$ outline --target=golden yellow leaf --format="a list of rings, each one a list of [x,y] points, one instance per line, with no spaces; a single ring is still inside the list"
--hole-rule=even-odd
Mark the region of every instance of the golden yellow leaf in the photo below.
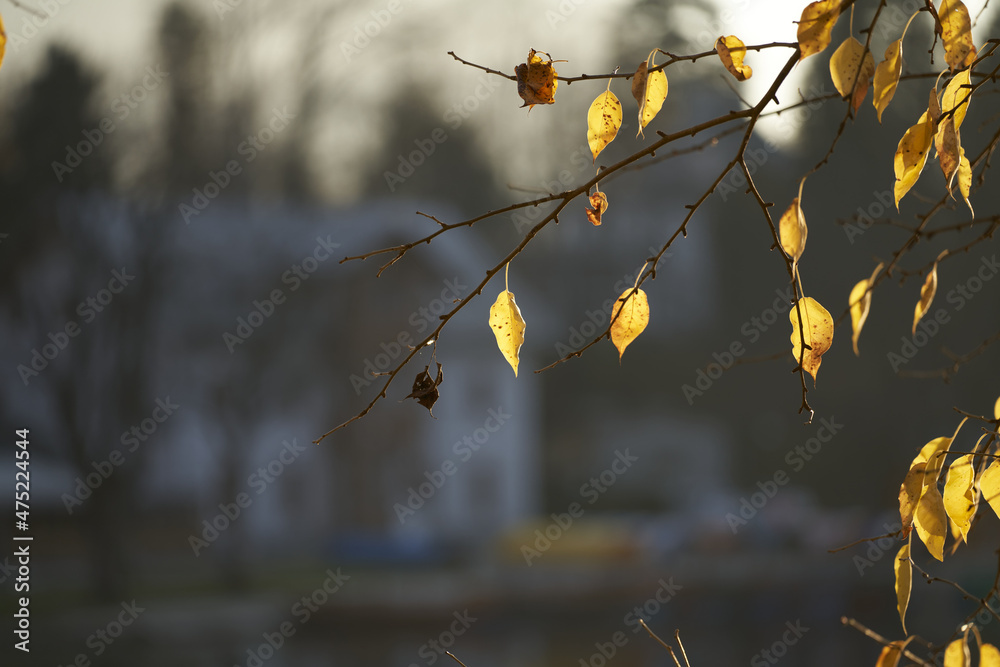
[[[898,210],[900,201],[917,181],[924,167],[929,150],[934,138],[934,121],[929,119],[928,113],[924,112],[916,124],[909,128],[901,139],[894,156],[894,168],[896,180],[894,186],[895,202]]]
[[[992,644],[984,643],[979,648],[980,659],[979,664],[980,667],[1000,667],[1000,650]]]
[[[918,535],[932,556],[938,560],[943,562],[943,552],[947,529],[947,516],[944,508],[942,496],[936,484],[925,485],[916,509],[913,525]]]
[[[900,487],[899,496],[899,505],[902,528],[907,531],[911,528],[916,507],[923,489],[923,480],[927,462],[921,461],[912,465]]]
[[[738,38],[733,35],[728,36],[719,37],[715,45],[715,48],[723,64],[730,73],[739,81],[744,81],[752,77],[752,68],[748,65],[744,65],[743,62],[746,52],[745,44]]]
[[[797,31],[797,39],[800,49],[800,62],[807,57],[821,52],[830,44],[832,31],[839,16],[841,0],[819,0],[808,5],[802,12]]]
[[[622,107],[617,97],[608,89],[596,98],[590,106],[587,117],[588,127],[588,142],[596,163],[596,158],[607,145],[615,138],[623,120]]]
[[[922,485],[925,487],[932,484],[936,486],[940,473],[943,468],[944,460],[954,438],[945,436],[936,438],[924,445],[921,451],[911,464],[911,469],[919,463],[925,463],[925,470]]]
[[[952,71],[968,68],[975,59],[976,53],[971,32],[971,22],[969,13],[962,0],[941,0],[938,10],[943,45],[945,50],[945,60]]]
[[[504,289],[498,296],[495,302],[491,307],[489,323],[495,334],[499,348],[517,376],[519,360],[519,350],[523,343],[526,324],[515,301],[514,293]]]
[[[802,368],[814,378],[814,386],[821,361],[822,355],[832,347],[832,341],[834,328],[833,319],[830,314],[824,307],[811,297],[803,297],[797,304],[790,309],[789,317],[792,327],[791,339],[793,356],[797,364],[802,355]],[[799,317],[798,313],[801,308],[803,315],[802,327],[807,346],[812,349],[805,349],[802,345],[802,338],[800,334]]]
[[[912,329],[912,335],[915,335],[918,322],[927,312],[936,293],[937,285],[937,262],[935,262],[921,289],[920,298],[915,307],[913,324]]]
[[[883,113],[894,96],[900,78],[902,66],[902,37],[894,42],[885,50],[884,59],[877,67],[874,74],[874,81],[873,104],[876,109],[879,124]]]
[[[588,220],[595,226],[600,226],[602,223],[602,214],[606,211],[609,206],[607,196],[602,192],[598,191],[590,195],[589,200],[591,208],[586,208],[586,215]]]
[[[1,67],[4,58],[7,39],[2,17],[0,17],[0,65]]]
[[[943,492],[943,502],[947,514],[959,531],[963,541],[967,542],[967,538],[972,518],[975,514],[978,506],[978,497],[974,488],[975,472],[973,465],[973,455],[967,454],[956,459],[949,468]]]
[[[966,636],[951,642],[945,650],[944,661],[944,667],[971,667],[971,655],[966,640]]]
[[[779,230],[782,249],[793,260],[793,265],[796,264],[804,251],[808,231],[803,212],[799,204],[800,200],[796,197],[782,216],[779,222]]]
[[[999,518],[1000,516],[1000,460],[995,459],[982,473],[979,480],[979,487],[983,497],[987,502]]]
[[[552,60],[545,61],[532,49],[528,52],[527,63],[518,65],[515,69],[518,95],[525,101],[521,108],[527,106],[532,107],[536,104],[553,104],[558,82],[556,78],[557,74],[552,65]]]
[[[946,86],[942,95],[940,105],[942,114],[954,111],[953,116],[956,130],[960,129],[971,103],[971,89],[967,87],[970,83],[970,74],[969,69],[956,74]]]
[[[897,598],[897,608],[904,633],[906,632],[905,623],[905,616],[912,588],[912,565],[910,561],[910,538],[906,543],[900,548],[894,561],[895,587]]]
[[[958,170],[961,157],[960,137],[955,127],[953,117],[949,116],[940,121],[935,137],[935,146],[938,156],[939,162],[950,192],[953,180]]]
[[[884,265],[880,262],[869,279],[865,279],[857,283],[852,290],[849,297],[849,303],[852,325],[852,344],[855,355],[859,356],[858,342],[861,331],[869,313],[872,295],[870,289],[876,277]]]
[[[958,179],[959,190],[973,217],[975,216],[973,208],[969,199],[969,194],[971,190],[972,178],[972,169],[971,164],[965,154],[964,148],[960,148],[960,160],[957,173]]]
[[[647,296],[643,290],[630,288],[624,291],[615,304],[612,316],[614,320],[610,328],[611,340],[620,353],[620,361],[627,346],[641,334],[648,324],[650,314]]]
[[[639,127],[636,137],[642,135],[642,131],[661,109],[668,92],[668,81],[665,73],[661,70],[648,73],[649,68],[655,68],[654,58],[656,50],[650,53],[647,61],[642,69],[642,90],[637,96],[635,86],[639,72],[633,82],[633,94],[639,105],[638,117],[639,121]]]
[[[872,77],[875,71],[874,61],[871,53],[854,37],[850,36],[840,45],[831,57],[829,65],[832,79],[836,88],[843,98],[851,97],[854,113],[859,108],[866,94]]]
[[[897,667],[899,661],[902,654],[902,642],[897,640],[892,642],[888,645],[884,646],[877,660],[875,667]]]
[[[1000,398],[999,396],[995,403],[994,408],[994,418],[998,420],[1000,420]]]

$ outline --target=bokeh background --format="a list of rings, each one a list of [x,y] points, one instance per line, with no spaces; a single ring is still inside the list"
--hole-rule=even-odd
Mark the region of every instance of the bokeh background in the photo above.
[[[605,83],[560,84],[555,105],[523,110],[513,82],[458,63],[447,52],[510,74],[531,47],[551,53],[561,74],[631,71],[657,46],[678,54],[708,51],[718,35],[735,33],[748,44],[793,40],[802,2],[680,2],[243,1],[159,2],[28,0],[0,5],[9,41],[0,77],[0,393],[5,455],[0,465],[13,497],[16,429],[30,429],[31,650],[11,665],[448,665],[447,648],[470,667],[669,664],[669,655],[637,626],[640,617],[667,640],[678,628],[693,664],[873,665],[879,646],[839,621],[852,616],[890,639],[903,637],[894,606],[891,539],[828,553],[854,540],[895,530],[897,489],[910,460],[925,441],[954,432],[957,407],[987,415],[998,393],[995,346],[945,381],[899,375],[940,369],[1000,329],[992,242],[941,264],[937,302],[949,320],[924,339],[909,336],[920,276],[880,286],[856,358],[841,326],[809,398],[817,418],[804,427],[784,308],[787,275],[762,217],[738,176],[726,178],[646,284],[651,325],[620,360],[608,341],[544,373],[532,373],[588,341],[607,322],[606,302],[620,294],[734,153],[739,133],[603,183],[611,202],[602,227],[592,227],[577,202],[510,264],[510,284],[528,324],[517,379],[498,351],[486,319],[500,278],[449,322],[435,350],[422,350],[369,415],[315,446],[310,441],[364,408],[382,386],[370,373],[389,369],[520,240],[541,213],[504,214],[420,245],[376,279],[383,257],[340,263],[341,258],[419,238],[436,227],[421,211],[450,223],[584,181],[592,175],[584,112]],[[908,238],[899,227],[856,224],[889,213],[896,142],[925,106],[931,78],[904,83],[879,125],[868,99],[827,164],[804,187],[809,239],[801,267],[806,291],[839,316],[852,286]],[[789,54],[783,48],[749,56],[755,77],[736,85],[714,57],[671,67],[665,108],[640,139],[627,81],[611,86],[625,105],[625,126],[599,161],[610,165],[662,131],[674,131],[758,99]],[[760,193],[781,212],[798,192],[798,178],[824,155],[845,112],[842,101],[827,98],[761,121],[750,152]],[[918,562],[982,595],[996,573],[997,518],[984,515],[971,544],[942,567],[917,547]],[[971,607],[953,589],[918,586],[911,604],[909,629],[939,644]],[[833,93],[824,54],[799,65],[778,94],[782,106]],[[995,88],[987,87],[971,109],[962,140],[978,153],[996,130]],[[945,191],[936,164],[931,164],[895,220],[907,225]],[[440,361],[445,373],[434,415],[405,397],[415,374]],[[920,242],[902,263],[910,270],[982,233],[983,225]],[[906,34],[906,72],[934,72],[927,59],[931,22],[921,15]],[[880,56],[915,7],[891,1],[872,50]],[[1,580],[6,628],[16,605],[13,548],[5,548]],[[996,215],[998,200],[991,173],[971,198],[981,218]],[[977,18],[976,43],[997,34],[994,6]],[[866,26],[875,4],[860,1],[853,25]],[[953,205],[935,225],[969,218]],[[744,362],[720,372],[735,344]],[[909,344],[915,352],[903,365],[889,361]],[[842,18],[833,43],[849,34]]]

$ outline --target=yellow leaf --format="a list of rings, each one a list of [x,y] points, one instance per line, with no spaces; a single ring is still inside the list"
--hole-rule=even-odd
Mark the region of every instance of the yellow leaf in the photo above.
[[[932,556],[938,560],[943,562],[943,551],[947,528],[947,518],[941,494],[936,484],[925,485],[916,509],[913,525],[921,539]]]
[[[899,505],[902,528],[907,531],[911,528],[916,507],[923,490],[923,480],[927,462],[922,461],[913,464],[900,487],[899,496]]]
[[[519,360],[519,350],[524,341],[525,322],[515,301],[514,293],[504,289],[498,296],[495,302],[491,307],[489,323],[495,334],[499,348],[517,376]]]
[[[808,231],[803,212],[799,204],[800,200],[796,197],[782,216],[779,222],[780,241],[783,251],[793,260],[793,265],[797,264],[804,250]]]
[[[607,209],[609,205],[605,193],[599,191],[590,195],[589,200],[591,208],[586,208],[586,215],[588,220],[595,226],[600,226],[602,221],[602,215]]]
[[[643,290],[630,288],[624,291],[615,304],[612,316],[614,320],[610,328],[611,340],[620,353],[620,361],[627,346],[641,334],[648,324],[650,314],[647,296]]]
[[[746,52],[745,44],[738,38],[733,35],[728,36],[719,37],[715,45],[715,48],[723,64],[730,73],[739,81],[744,81],[752,77],[752,69],[749,65],[744,65],[743,62]]]
[[[913,324],[911,334],[915,335],[918,322],[927,312],[936,293],[937,285],[937,262],[935,262],[931,271],[926,278],[924,284],[921,289],[920,298],[915,307]]]
[[[970,83],[970,72],[966,70],[955,75],[945,87],[940,103],[942,114],[954,111],[953,115],[956,131],[961,127],[971,102],[971,90],[967,87]]]
[[[976,216],[968,197],[971,189],[972,179],[972,169],[971,164],[965,154],[964,148],[960,148],[960,159],[957,173],[958,179],[959,190],[973,217]]]
[[[934,121],[930,120],[927,112],[924,112],[917,123],[908,129],[899,142],[894,158],[895,183],[894,188],[895,202],[898,210],[900,201],[917,181],[926,161],[927,155],[934,138]]]
[[[638,117],[639,121],[639,129],[636,136],[642,135],[642,131],[661,109],[668,92],[668,81],[665,73],[661,70],[646,74],[649,68],[655,68],[654,58],[656,51],[654,50],[649,55],[647,62],[640,66],[642,73],[642,88],[638,95],[635,86],[639,78],[639,71],[633,82],[633,94],[639,105]],[[619,119],[618,123],[619,127],[621,123]]]
[[[983,472],[980,477],[979,485],[982,496],[987,502],[999,518],[1000,516],[1000,460],[994,460]]]
[[[967,542],[967,537],[972,518],[976,512],[978,504],[978,497],[974,489],[975,473],[973,466],[973,455],[967,454],[956,459],[950,466],[946,479],[943,496],[944,507],[949,517],[960,532],[963,541]]]
[[[999,396],[995,403],[994,408],[994,417],[996,420],[1000,420],[1000,398]]]
[[[590,106],[587,117],[588,127],[588,142],[595,161],[597,157],[601,152],[616,136],[623,119],[621,104],[616,96],[609,90],[598,96]]]
[[[894,564],[895,580],[895,587],[897,598],[897,608],[904,633],[906,632],[905,623],[905,616],[911,592],[912,584],[912,564],[909,559],[910,557],[910,539],[898,551]],[[898,655],[896,659],[898,662]]]
[[[0,65],[1,67],[4,58],[7,39],[2,17],[0,17]]]
[[[949,189],[951,190],[953,179],[958,170],[961,156],[960,138],[955,126],[953,117],[949,116],[940,122],[935,137],[935,145],[940,165]]]
[[[1000,667],[1000,651],[993,644],[984,643],[979,648],[980,659],[979,662],[980,667]]]
[[[828,311],[820,304],[811,297],[803,297],[798,303],[798,307],[794,306],[790,309],[789,317],[792,327],[791,341],[793,356],[797,364],[802,354],[802,368],[812,376],[815,384],[817,373],[821,363],[821,356],[832,347],[832,341],[834,328],[833,319]],[[803,348],[800,333],[798,312],[801,308],[803,315],[802,328],[808,349]]]
[[[944,667],[971,667],[971,658],[969,648],[966,642],[966,638],[962,637],[951,642],[945,650],[944,661]]]
[[[797,39],[800,49],[800,62],[807,57],[821,52],[830,44],[832,31],[839,16],[841,0],[819,0],[808,5],[802,12],[797,31]]]
[[[922,486],[936,485],[942,469],[945,457],[953,441],[953,437],[938,437],[924,445],[920,452],[911,464],[911,469],[921,463],[925,463],[925,468]]]
[[[892,99],[896,90],[901,73],[902,65],[902,37],[891,44],[884,53],[884,59],[877,67],[874,74],[874,81],[873,104],[876,109],[879,123],[881,123],[882,114]]]
[[[525,101],[521,108],[527,106],[532,107],[536,104],[553,104],[558,82],[556,78],[557,73],[552,66],[553,60],[543,61],[533,48],[528,52],[527,63],[518,65],[515,69],[518,95]]]
[[[952,71],[968,68],[975,59],[976,53],[971,32],[971,22],[969,13],[962,0],[941,0],[938,10],[943,45],[945,50],[945,60]]]
[[[897,667],[906,645],[910,639],[903,641],[898,640],[890,642],[889,645],[883,647],[876,664],[876,667]]]
[[[875,70],[874,61],[872,55],[858,40],[851,36],[844,40],[831,57],[829,66],[834,85],[843,98],[851,97],[854,113],[859,108],[867,92],[868,87]]]
[[[857,283],[852,290],[849,297],[849,303],[852,325],[852,344],[855,355],[859,356],[858,342],[861,331],[869,313],[872,295],[870,289],[883,266],[880,262],[869,279],[865,279]]]

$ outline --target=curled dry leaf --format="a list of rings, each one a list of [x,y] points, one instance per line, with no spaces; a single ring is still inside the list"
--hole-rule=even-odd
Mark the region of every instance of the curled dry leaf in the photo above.
[[[936,293],[938,277],[937,276],[937,263],[936,260],[931,270],[926,278],[924,284],[921,289],[920,298],[915,307],[913,324],[911,334],[915,335],[917,325],[921,318],[927,313]]]
[[[902,37],[892,43],[885,51],[883,60],[877,67],[874,74],[874,81],[873,104],[876,109],[879,124],[882,120],[882,114],[894,96],[901,75],[902,63]]]
[[[641,289],[630,288],[624,291],[615,304],[612,315],[613,321],[610,330],[611,340],[620,353],[620,362],[626,347],[641,334],[648,324],[650,312],[646,293]]]
[[[556,78],[557,74],[552,65],[552,59],[545,61],[532,49],[528,53],[527,62],[519,65],[515,69],[518,95],[525,101],[522,107],[532,107],[536,104],[553,104],[558,82]]]
[[[795,197],[779,221],[779,231],[782,250],[792,259],[793,264],[797,264],[804,251],[808,231],[804,215],[800,205],[800,199]]]
[[[894,195],[896,205],[898,211],[900,201],[917,181],[924,167],[928,152],[934,139],[934,128],[935,122],[929,116],[928,112],[924,112],[916,124],[909,128],[901,139],[894,156],[894,170],[895,174]]]
[[[715,45],[716,52],[718,53],[723,64],[730,73],[739,81],[744,81],[752,77],[752,68],[748,65],[742,64],[746,53],[746,46],[737,36],[731,35],[729,36],[719,37]]]
[[[519,361],[519,350],[525,339],[524,335],[526,324],[515,301],[514,294],[507,290],[503,290],[498,296],[495,302],[491,307],[489,323],[494,332],[499,348],[517,376]]]
[[[798,26],[797,35],[800,51],[800,61],[812,55],[822,52],[830,44],[832,31],[839,17],[841,0],[819,0],[808,5],[802,12]]]
[[[790,309],[789,317],[792,327],[792,333],[790,337],[792,344],[792,354],[797,364],[801,358],[802,368],[812,376],[815,384],[822,357],[831,347],[834,329],[833,319],[828,311],[812,297],[802,297],[798,303],[798,307],[794,306]],[[809,350],[803,347],[800,332],[798,312],[801,308],[803,315],[802,329]]]
[[[905,621],[905,616],[912,588],[912,564],[910,560],[910,538],[899,550],[894,563],[895,587],[897,598],[897,608],[903,631],[906,632]],[[898,661],[898,654],[896,660]]]
[[[600,226],[602,223],[602,216],[609,206],[607,196],[602,192],[598,191],[590,195],[589,200],[591,208],[586,208],[586,215],[588,220],[595,226]]]
[[[851,36],[844,40],[831,57],[830,62],[831,77],[836,88],[843,98],[851,98],[852,111],[857,112],[866,94],[875,69],[874,61],[871,53],[855,38]]]
[[[958,170],[962,152],[960,144],[960,138],[955,126],[953,116],[949,116],[940,121],[935,137],[935,146],[941,168],[950,191],[955,176]]]
[[[937,13],[940,23],[942,40],[945,52],[945,60],[951,71],[961,70],[969,67],[975,59],[976,53],[971,32],[971,22],[968,10],[961,0],[941,0]]]
[[[413,382],[411,394],[404,398],[414,398],[417,402],[428,410],[430,415],[433,417],[432,409],[439,397],[439,392],[437,388],[443,381],[443,370],[441,364],[437,362],[437,374],[435,379],[432,379],[429,373],[429,365],[425,366],[425,370],[418,374]]]
[[[978,507],[978,495],[975,490],[975,471],[973,467],[973,455],[967,454],[956,459],[949,468],[943,492],[943,500],[946,513],[960,533],[962,540],[966,542],[972,518],[975,514]]]
[[[632,79],[631,86],[631,92],[633,97],[641,109],[643,103],[647,77],[648,64],[644,60],[638,67]]]
[[[588,127],[588,141],[595,163],[597,157],[610,142],[615,138],[623,120],[622,107],[620,101],[611,91],[607,90],[596,98],[589,108],[587,117]]]
[[[858,342],[862,328],[867,318],[871,303],[871,289],[878,274],[884,265],[880,262],[870,277],[857,283],[852,290],[849,297],[849,305],[852,324],[852,344],[855,355],[859,356]]]

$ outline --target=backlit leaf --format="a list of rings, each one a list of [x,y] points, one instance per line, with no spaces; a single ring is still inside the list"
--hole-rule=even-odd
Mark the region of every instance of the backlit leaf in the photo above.
[[[872,295],[870,289],[883,266],[880,262],[869,279],[865,279],[857,283],[852,290],[849,297],[849,303],[852,326],[852,344],[855,355],[859,356],[858,342],[861,331],[869,313]]]
[[[945,51],[945,60],[952,71],[968,68],[975,59],[976,53],[971,32],[971,22],[968,10],[961,0],[941,0],[937,13],[940,21],[942,40]]]
[[[923,490],[923,480],[927,462],[921,461],[912,465],[900,487],[899,496],[899,504],[902,528],[907,531],[911,528],[916,507]]]
[[[971,101],[971,89],[967,87],[970,83],[970,72],[967,70],[957,73],[946,86],[942,95],[940,104],[942,113],[947,113],[954,110],[953,116],[956,130],[959,130],[966,115]]]
[[[527,62],[519,65],[515,69],[518,95],[525,101],[521,108],[525,106],[532,107],[536,104],[553,104],[556,90],[558,85],[557,74],[553,67],[551,58],[546,61],[542,59],[535,50],[531,49],[528,54]]]
[[[792,260],[796,265],[804,250],[808,231],[803,211],[800,206],[800,201],[797,196],[791,203],[779,221],[779,230],[782,249]]]
[[[944,667],[971,667],[971,658],[969,648],[966,641],[966,637],[952,641],[945,650],[944,659]]]
[[[973,455],[967,454],[956,459],[949,468],[944,488],[943,499],[945,510],[949,517],[961,533],[962,540],[966,542],[972,518],[976,512],[978,504],[978,497],[974,490],[975,472],[973,466]]]
[[[897,608],[904,634],[906,632],[905,617],[911,593],[912,583],[912,564],[910,560],[910,539],[900,548],[894,561],[895,587],[897,599]],[[898,661],[898,654],[896,660]]]
[[[638,115],[639,125],[637,136],[642,135],[642,131],[661,109],[668,92],[668,81],[665,73],[661,70],[652,72],[647,74],[648,70],[655,67],[654,57],[656,52],[655,50],[650,53],[644,68],[640,66],[643,72],[642,81],[642,91],[636,96],[635,84],[638,79],[639,71],[633,82],[633,95],[637,100],[639,107]]]
[[[938,277],[937,276],[937,262],[935,262],[921,289],[920,298],[915,307],[913,324],[912,329],[912,334],[915,335],[917,325],[921,318],[927,313],[936,293]]]
[[[902,66],[902,37],[889,45],[885,51],[883,60],[877,67],[874,74],[874,81],[873,104],[876,109],[879,123],[881,123],[882,114],[894,96],[900,78]]]
[[[631,90],[633,97],[641,109],[643,103],[646,85],[648,65],[644,60],[638,67],[632,79],[631,86]]]
[[[950,191],[953,179],[958,170],[962,152],[959,135],[955,127],[953,116],[949,116],[940,121],[935,137],[935,147],[938,157],[940,166]]]
[[[917,181],[924,167],[928,153],[934,138],[934,122],[929,119],[928,113],[924,112],[916,124],[909,128],[899,142],[894,158],[894,165],[895,177],[894,192],[895,202],[898,210],[900,201]]]
[[[7,39],[2,17],[0,17],[0,65],[1,67],[4,58]]]
[[[606,146],[615,138],[623,120],[622,107],[617,97],[608,89],[596,98],[590,106],[587,117],[588,127],[587,139],[595,161],[597,157]]]
[[[985,643],[979,646],[980,659],[979,664],[980,667],[1000,667],[1000,650],[992,644]]]
[[[525,322],[515,301],[514,294],[507,290],[503,290],[498,296],[495,302],[491,307],[489,323],[494,332],[499,348],[517,376],[519,360],[519,350],[524,341]]]
[[[994,418],[998,420],[1000,420],[1000,397],[998,397],[995,403],[994,408]]]
[[[715,45],[715,48],[723,64],[730,73],[739,81],[744,81],[748,79],[752,76],[752,68],[748,65],[744,65],[743,62],[746,52],[745,44],[738,38],[733,35],[728,36],[719,37]]]
[[[819,0],[808,5],[802,12],[797,31],[797,39],[800,49],[800,62],[807,57],[821,52],[830,44],[832,31],[839,16],[841,0]]]
[[[965,154],[964,148],[960,148],[960,160],[957,175],[959,190],[973,217],[975,216],[973,208],[969,199],[972,181],[972,169],[971,164]]]
[[[591,208],[586,208],[586,213],[587,219],[594,225],[599,227],[602,223],[602,215],[607,209],[609,205],[605,193],[599,191],[590,195],[589,200]]]
[[[1000,460],[995,459],[983,472],[980,477],[979,486],[983,499],[986,500],[995,513],[1000,517]]]
[[[612,316],[614,320],[610,328],[611,340],[620,353],[620,361],[627,346],[641,334],[648,324],[650,314],[647,296],[643,290],[630,288],[624,291],[615,304]]]
[[[943,552],[947,529],[947,516],[944,508],[942,496],[936,484],[925,485],[915,512],[913,525],[918,535],[932,556],[938,560],[943,562]]]
[[[872,77],[875,71],[874,61],[871,53],[854,37],[850,36],[839,46],[831,57],[829,66],[834,85],[843,98],[851,98],[852,109],[856,112],[860,106],[866,94]]]
[[[802,354],[802,368],[812,376],[815,383],[822,356],[832,345],[834,326],[833,319],[828,311],[824,307],[811,297],[803,297],[799,302],[797,307],[793,306],[790,310],[789,316],[792,327],[792,333],[790,337],[792,344],[792,354],[797,364]],[[801,308],[803,315],[802,328],[808,349],[803,348],[800,333],[798,312]]]
[[[875,667],[897,667],[898,663],[902,656],[906,646],[910,642],[910,637],[906,640],[898,640],[890,642],[889,645],[883,647],[878,659]]]

